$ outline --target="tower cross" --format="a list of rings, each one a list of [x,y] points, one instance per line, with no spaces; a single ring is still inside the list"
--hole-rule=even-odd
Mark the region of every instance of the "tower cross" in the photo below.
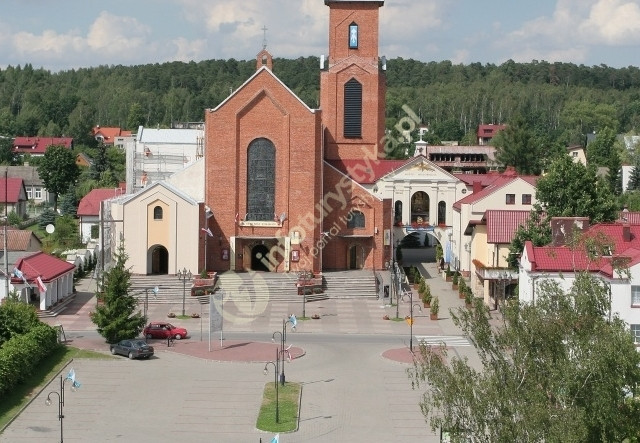
[[[266,33],[268,29],[265,24],[264,26],[263,24],[262,32],[263,30],[263,49],[266,49],[267,46]]]

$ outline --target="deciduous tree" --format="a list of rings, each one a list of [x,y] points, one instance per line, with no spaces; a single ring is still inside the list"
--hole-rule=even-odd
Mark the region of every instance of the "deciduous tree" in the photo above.
[[[574,162],[570,157],[565,155],[555,159],[551,165],[547,174],[537,181],[537,187],[536,196],[542,208],[549,217],[564,216],[577,216],[588,217],[592,223],[612,221],[617,218],[619,208],[613,195],[607,183],[603,180],[599,180],[596,175],[596,169],[592,166],[585,166],[579,162]]]
[[[57,145],[48,147],[37,168],[39,175],[48,191],[54,193],[54,212],[57,208],[57,202],[59,194],[63,194],[75,184],[80,174],[80,170],[75,162],[75,156],[70,150],[63,146]]]
[[[640,358],[626,324],[616,317],[609,321],[607,316],[610,306],[607,286],[595,277],[584,273],[579,275],[569,292],[562,291],[559,285],[547,282],[537,289],[536,304],[508,304],[503,311],[503,322],[498,326],[493,325],[492,316],[481,300],[477,300],[473,310],[459,309],[452,313],[452,320],[470,340],[477,351],[480,361],[480,369],[471,366],[467,359],[449,355],[446,348],[421,345],[419,354],[409,374],[414,388],[423,388],[424,392],[420,406],[432,429],[448,430],[453,441],[476,442],[591,442],[632,441],[640,435],[640,423],[636,416],[640,402]]]

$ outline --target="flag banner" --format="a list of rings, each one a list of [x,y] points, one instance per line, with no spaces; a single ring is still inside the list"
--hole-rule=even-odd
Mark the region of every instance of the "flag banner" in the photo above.
[[[209,228],[201,228],[202,231],[206,233],[209,237],[213,237],[213,234]]]
[[[29,284],[25,275],[19,269],[15,268],[13,270],[13,275],[18,278],[22,279],[22,280],[26,286],[27,285],[30,289],[31,288],[30,284]]]
[[[71,381],[74,388],[78,388],[81,386],[80,382],[77,381],[75,377],[75,370],[72,368],[71,368],[66,378],[66,379]]]
[[[36,279],[36,283],[40,293],[45,293],[47,289],[46,285],[45,285],[40,276],[39,275]]]
[[[297,324],[297,319],[295,315],[293,314],[291,314],[289,318],[289,320],[292,325],[292,329],[294,329],[295,331]]]
[[[279,434],[276,434],[272,439],[270,443],[279,443]]]

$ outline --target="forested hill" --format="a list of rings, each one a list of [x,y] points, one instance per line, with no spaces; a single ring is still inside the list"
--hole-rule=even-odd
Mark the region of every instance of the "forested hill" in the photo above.
[[[428,63],[398,58],[387,61],[387,126],[392,127],[404,114],[403,105],[409,105],[432,129],[431,136],[441,140],[468,140],[479,123],[506,123],[516,115],[521,114],[534,131],[566,144],[580,141],[584,134],[609,126],[617,132],[639,131],[640,127],[640,69],[633,67],[619,69],[607,67],[544,62],[520,63],[454,65],[448,61]],[[136,130],[138,125],[169,127],[172,121],[202,121],[204,109],[215,107],[255,72],[255,60],[241,61],[230,59],[186,63],[178,62],[133,66],[104,66],[53,73],[27,65],[0,70],[0,135],[69,135],[82,143],[92,125],[115,126]],[[319,61],[316,56],[293,60],[274,58],[274,73],[312,108],[318,107],[319,77]]]

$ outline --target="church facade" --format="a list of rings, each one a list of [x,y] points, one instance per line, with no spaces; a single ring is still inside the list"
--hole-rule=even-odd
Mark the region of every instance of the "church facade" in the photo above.
[[[392,256],[388,232],[391,227],[390,201],[386,202],[361,185],[349,172],[333,167],[329,161],[378,159],[384,156],[382,149],[385,109],[385,77],[378,57],[378,33],[379,11],[384,1],[353,1],[325,0],[330,15],[328,67],[321,66],[320,109],[311,109],[275,76],[272,56],[264,49],[258,54],[256,73],[218,106],[205,112],[205,201],[213,216],[202,220],[204,230],[200,236],[201,246],[212,236],[216,247],[200,247],[199,264],[209,270],[293,272],[303,270],[382,269]]]

